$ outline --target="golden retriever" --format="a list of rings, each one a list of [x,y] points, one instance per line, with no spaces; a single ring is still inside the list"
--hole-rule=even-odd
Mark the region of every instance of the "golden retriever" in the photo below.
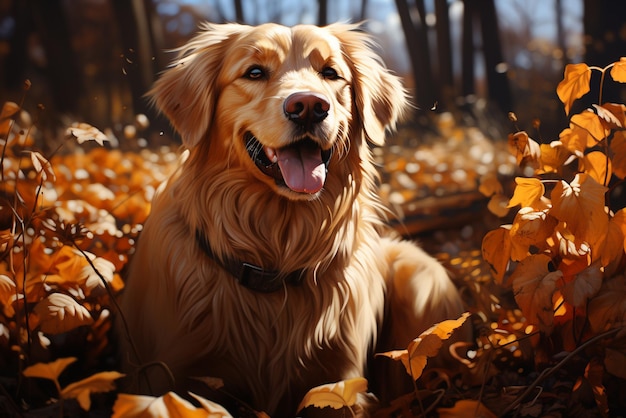
[[[157,107],[171,120],[189,154],[175,174],[157,194],[134,255],[121,305],[139,358],[134,357],[129,343],[123,356],[133,365],[160,362],[171,372],[175,385],[161,367],[149,367],[148,382],[137,390],[159,394],[170,389],[187,390],[194,377],[217,377],[226,385],[221,391],[275,417],[293,416],[302,397],[311,387],[366,375],[367,364],[375,349],[403,348],[422,331],[441,320],[458,317],[463,308],[459,295],[442,266],[417,246],[395,237],[384,224],[384,210],[376,195],[377,174],[369,144],[383,145],[386,129],[392,129],[407,107],[407,96],[398,78],[388,71],[373,50],[370,38],[355,25],[335,24],[324,27],[266,24],[256,27],[234,24],[206,24],[201,32],[180,49],[176,60],[162,75],[149,93]]]

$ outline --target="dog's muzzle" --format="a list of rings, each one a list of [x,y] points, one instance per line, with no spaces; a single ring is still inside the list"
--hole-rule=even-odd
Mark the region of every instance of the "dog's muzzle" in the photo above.
[[[244,139],[247,151],[256,166],[266,175],[274,179],[277,185],[284,186],[297,193],[314,194],[320,191],[324,185],[329,164],[332,154],[332,148],[324,150],[313,140],[309,136],[284,147],[278,148],[273,148],[262,145],[251,132],[246,132]]]

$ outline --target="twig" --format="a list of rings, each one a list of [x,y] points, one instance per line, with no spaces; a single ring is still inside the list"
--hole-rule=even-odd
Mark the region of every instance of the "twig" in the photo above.
[[[591,345],[599,340],[609,337],[617,333],[623,329],[623,327],[618,328],[614,328],[596,336],[585,342],[570,353],[553,367],[549,367],[543,370],[537,378],[529,385],[527,389],[510,404],[499,416],[503,417],[517,407],[539,384],[542,381],[564,366],[569,360]]]

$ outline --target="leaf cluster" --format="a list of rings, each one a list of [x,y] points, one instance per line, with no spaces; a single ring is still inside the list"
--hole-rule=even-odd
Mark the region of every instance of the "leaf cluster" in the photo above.
[[[561,348],[568,351],[576,349],[592,338],[612,329],[623,329],[626,325],[626,279],[624,275],[626,240],[626,211],[618,198],[626,186],[626,106],[621,103],[603,103],[602,98],[604,79],[609,76],[616,82],[626,83],[626,57],[604,68],[590,67],[583,63],[567,65],[563,81],[557,86],[557,93],[569,117],[569,126],[561,132],[558,139],[547,143],[535,140],[525,131],[519,129],[508,136],[508,145],[523,174],[515,179],[514,191],[510,198],[503,192],[505,188],[495,176],[486,177],[481,181],[480,191],[490,198],[489,208],[496,215],[509,218],[511,222],[487,233],[482,241],[482,256],[490,265],[495,282],[511,290],[527,324],[544,335],[560,342]],[[610,345],[623,338],[623,332],[599,349],[597,355],[607,372],[626,379],[626,351]],[[570,114],[573,104],[591,91],[591,71],[601,72],[598,102],[578,113]],[[599,405],[607,400],[605,394],[596,398]],[[511,121],[516,122],[515,115],[510,115]]]

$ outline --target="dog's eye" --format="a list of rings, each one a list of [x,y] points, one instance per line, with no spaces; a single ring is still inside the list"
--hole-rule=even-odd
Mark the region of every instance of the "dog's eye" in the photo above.
[[[245,75],[245,78],[252,80],[257,80],[264,79],[266,76],[266,72],[262,67],[258,66],[251,66],[247,71]]]
[[[323,78],[331,80],[335,80],[339,78],[340,78],[336,70],[331,67],[326,67],[321,70],[320,74],[321,74]]]

